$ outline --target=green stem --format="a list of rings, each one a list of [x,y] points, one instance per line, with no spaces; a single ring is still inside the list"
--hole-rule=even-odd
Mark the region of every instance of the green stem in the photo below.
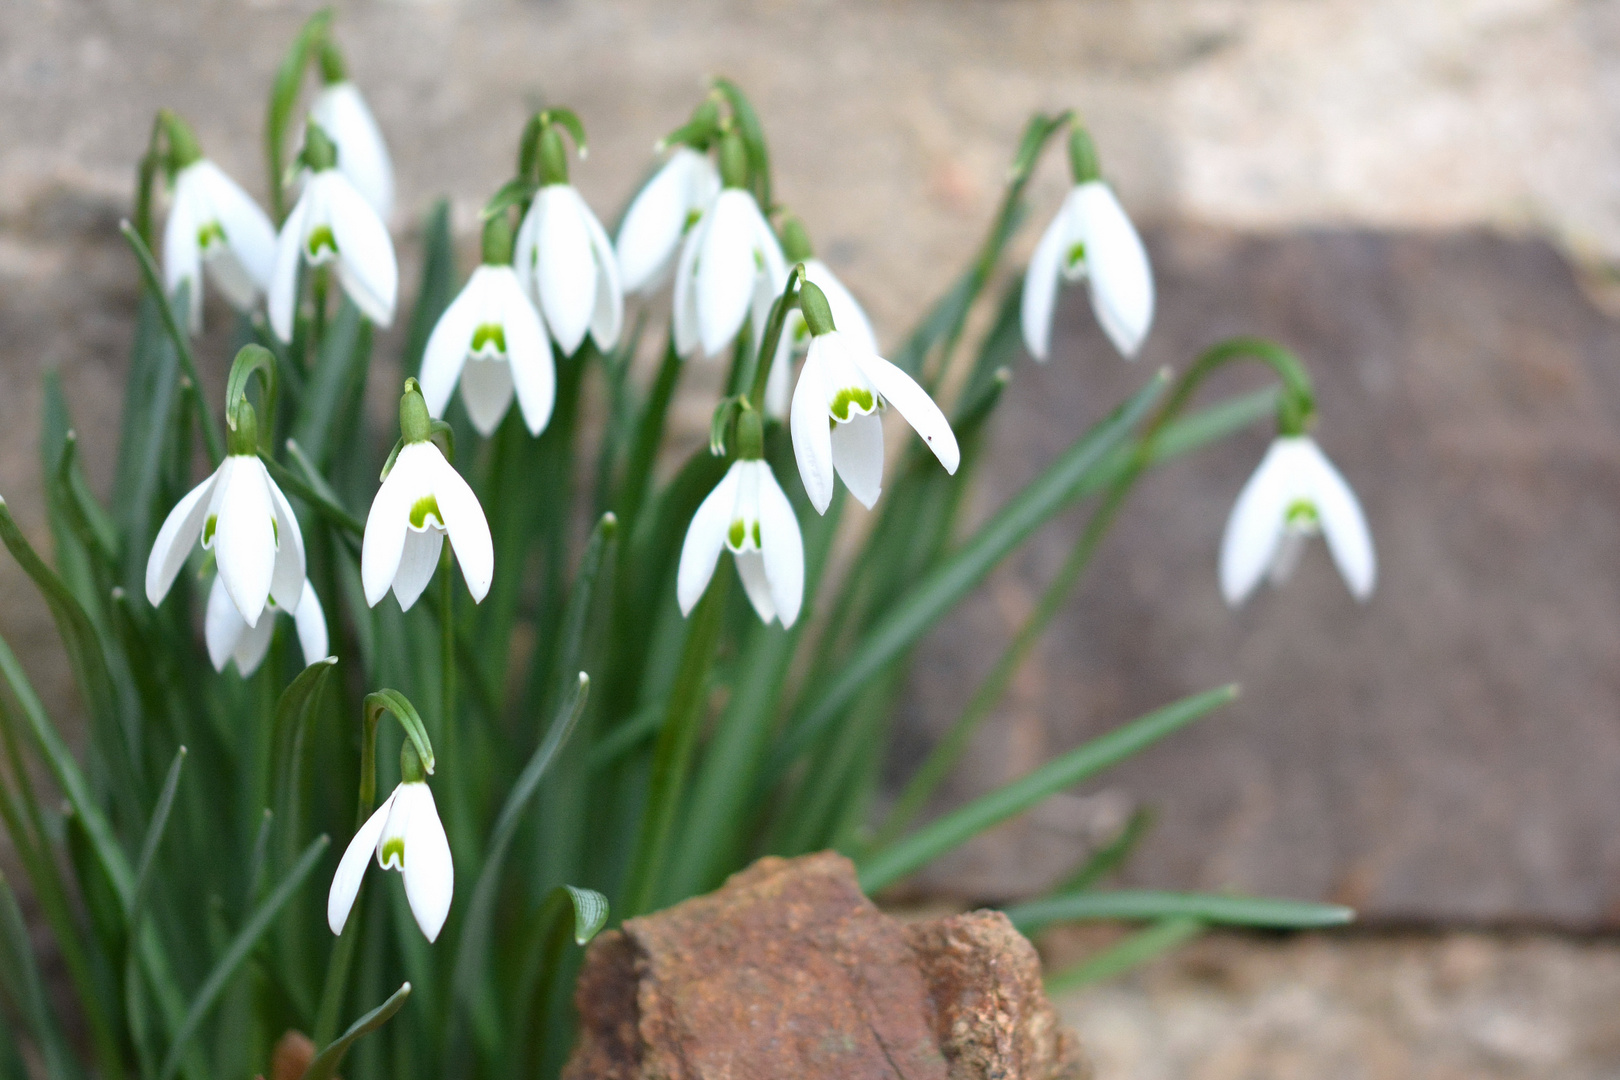
[[[756,357],[749,398],[749,402],[755,410],[763,413],[765,391],[788,313],[798,301],[798,295],[805,278],[805,266],[801,263],[795,266],[790,273],[782,293],[775,302],[768,317],[760,349]]]
[[[692,616],[676,680],[670,695],[668,712],[655,750],[647,798],[621,911],[625,919],[648,912],[657,901],[664,861],[674,829],[704,711],[706,679],[723,622],[731,575],[722,572],[711,584]]]

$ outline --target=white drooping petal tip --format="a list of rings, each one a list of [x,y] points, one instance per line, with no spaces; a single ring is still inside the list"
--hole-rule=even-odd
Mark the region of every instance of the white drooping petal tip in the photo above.
[[[397,788],[371,815],[352,838],[339,863],[329,891],[327,914],[329,929],[336,935],[341,935],[352,908],[368,865],[375,853],[382,833],[398,793]]]
[[[708,587],[718,562],[735,509],[743,461],[733,463],[721,480],[699,506],[692,519],[684,539],[677,571],[677,597],[683,616],[689,615]]]
[[[454,879],[453,861],[445,832],[428,785],[422,782],[402,783],[396,791],[396,804],[393,812],[405,816],[403,829],[405,846],[403,873],[408,903],[421,931],[430,943],[436,940],[445,922],[453,899]]]
[[[1085,250],[1088,282],[1093,309],[1100,325],[1120,353],[1127,359],[1135,358],[1148,333],[1154,312],[1154,284],[1147,254],[1139,236],[1112,190],[1100,180],[1081,185],[1075,192]]]

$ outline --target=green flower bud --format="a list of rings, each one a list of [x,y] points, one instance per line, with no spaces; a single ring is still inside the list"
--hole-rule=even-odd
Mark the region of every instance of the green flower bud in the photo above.
[[[566,147],[561,133],[556,126],[547,123],[540,134],[538,150],[540,181],[542,185],[567,183],[569,178]]]
[[[303,162],[313,173],[335,168],[338,160],[338,149],[326,132],[311,119],[307,127],[304,147],[301,156]]]
[[[399,411],[401,436],[404,443],[409,444],[429,441],[432,433],[432,420],[420,390],[419,384],[415,378],[406,378]]]
[[[403,741],[400,752],[400,766],[401,782],[406,783],[419,783],[425,780],[426,772],[419,754],[413,741],[409,737]]]
[[[763,458],[763,424],[761,415],[755,408],[745,407],[739,413],[736,424],[737,454],[739,460],[758,460]]]
[[[720,141],[719,160],[722,183],[725,187],[746,189],[749,185],[749,170],[747,149],[741,136],[733,131],[725,134]]]
[[[482,250],[484,265],[511,265],[513,254],[513,236],[507,212],[503,210],[489,218],[484,224],[482,238]]]
[[[325,86],[347,81],[346,65],[341,52],[335,43],[328,37],[323,37],[319,46],[318,59],[322,80]]]
[[[1100,164],[1094,142],[1085,128],[1076,123],[1071,129],[1069,145],[1069,152],[1072,176],[1076,185],[1082,184],[1100,179]]]
[[[228,428],[228,452],[232,455],[256,455],[259,448],[258,428],[256,411],[250,403],[244,398],[237,403],[235,409],[235,428]]]
[[[813,336],[821,336],[836,329],[826,296],[820,288],[810,281],[805,281],[801,287],[799,300],[801,310],[807,327]]]
[[[190,126],[172,111],[165,109],[160,112],[161,121],[169,146],[169,167],[171,175],[178,172],[198,160],[202,157],[200,146]]]
[[[807,233],[799,219],[794,216],[788,216],[783,223],[781,231],[781,242],[786,261],[790,264],[806,262],[814,256],[814,251]]]

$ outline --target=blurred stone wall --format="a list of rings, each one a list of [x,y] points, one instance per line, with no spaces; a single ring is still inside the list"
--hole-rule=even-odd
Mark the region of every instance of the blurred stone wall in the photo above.
[[[1051,645],[1027,673],[952,796],[960,799],[1169,696],[1241,676],[1250,694],[1225,716],[1109,780],[1107,792],[1059,803],[943,868],[933,885],[981,898],[1032,883],[1079,852],[1125,805],[1147,800],[1163,812],[1137,872],[1145,882],[1341,896],[1385,917],[1607,924],[1620,888],[1616,555],[1614,329],[1597,309],[1620,246],[1620,6],[1613,0],[1093,0],[1089,2],[693,3],[460,1],[339,4],[338,32],[397,155],[403,235],[436,194],[449,194],[469,250],[477,205],[506,175],[525,111],[545,102],[575,105],[591,130],[591,155],[575,179],[605,217],[631,193],[657,137],[683,119],[710,74],[729,73],[750,89],[771,135],[781,192],[893,342],[968,255],[993,207],[1017,131],[1030,110],[1077,106],[1097,133],[1106,171],[1148,233],[1163,278],[1162,317],[1143,366],[1128,369],[1105,350],[1078,295],[1064,307],[1056,362],[1020,368],[1002,418],[997,478],[1025,476],[1145,371],[1238,329],[1274,333],[1306,355],[1325,386],[1322,440],[1368,497],[1386,573],[1368,609],[1350,605],[1317,552],[1292,587],[1232,617],[1213,598],[1219,521],[1263,445],[1257,437],[1154,481],[1112,542]],[[171,105],[193,121],[208,153],[260,192],[263,94],[286,42],[315,5],[154,0],[14,0],[0,15],[0,490],[43,543],[35,455],[40,373],[62,371],[94,479],[107,484],[134,299],[134,270],[116,235],[153,110]],[[926,650],[910,710],[911,752],[924,746],[1061,556],[1072,522],[1044,538]],[[57,702],[72,702],[50,623],[9,562],[0,560],[0,627]],[[1055,206],[1064,183],[1055,156],[1033,189],[1041,213]],[[200,350],[213,379],[223,380],[222,341]]]

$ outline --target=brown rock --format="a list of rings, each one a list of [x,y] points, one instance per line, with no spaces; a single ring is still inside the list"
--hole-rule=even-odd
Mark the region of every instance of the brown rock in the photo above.
[[[790,1076],[803,1080],[904,1077],[908,1080],[1065,1080],[1083,1075],[1074,1038],[1062,1029],[1042,990],[1035,951],[999,913],[982,912],[907,926],[881,912],[861,893],[850,861],[832,852],[790,860],[765,858],[730,879],[722,889],[602,935],[590,948],[575,995],[582,1018],[581,1041],[563,1074],[570,1080],[686,1080]]]

